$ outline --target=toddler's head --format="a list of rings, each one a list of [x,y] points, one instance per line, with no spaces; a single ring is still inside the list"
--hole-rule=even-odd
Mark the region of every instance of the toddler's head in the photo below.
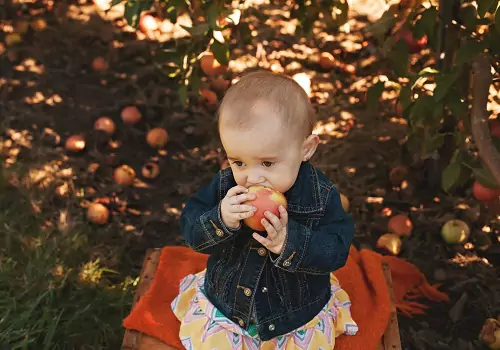
[[[319,139],[312,132],[315,121],[315,113],[307,95],[300,85],[291,78],[265,71],[259,71],[245,75],[234,85],[227,92],[222,101],[219,111],[219,133],[237,184],[247,187],[254,185],[263,185],[284,192],[290,189],[296,180],[301,163],[311,158],[317,147]]]

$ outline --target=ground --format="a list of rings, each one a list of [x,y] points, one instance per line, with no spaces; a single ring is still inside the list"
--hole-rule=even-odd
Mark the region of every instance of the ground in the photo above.
[[[48,10],[45,2],[29,3],[21,15],[31,18],[35,14],[47,21],[48,27],[39,31],[28,30],[21,44],[14,49],[0,51],[0,135],[3,170],[0,203],[0,286],[0,298],[3,310],[0,320],[0,343],[20,347],[62,349],[64,343],[79,349],[118,348],[123,334],[120,322],[130,309],[132,294],[146,248],[184,244],[179,232],[178,221],[183,202],[219,170],[223,156],[217,134],[214,109],[193,93],[187,108],[183,108],[177,95],[177,84],[156,68],[154,55],[159,49],[159,43],[125,29],[123,20],[107,20],[98,14],[94,3],[81,1],[78,7],[69,0],[62,16],[56,9]],[[403,143],[407,124],[394,108],[393,95],[387,93],[378,111],[367,110],[364,98],[366,89],[376,76],[390,74],[386,64],[378,55],[374,44],[365,34],[366,18],[352,16],[349,29],[326,34],[320,30],[314,39],[297,41],[289,32],[292,23],[273,8],[266,8],[272,19],[264,24],[251,19],[259,33],[249,45],[240,45],[232,52],[229,78],[258,66],[292,74],[306,71],[312,80],[312,100],[318,113],[318,131],[322,142],[312,162],[327,175],[350,200],[356,227],[355,246],[374,249],[378,237],[386,231],[388,215],[408,213],[415,226],[412,236],[405,240],[400,255],[420,268],[432,284],[438,282],[451,299],[448,303],[430,303],[426,314],[410,318],[399,316],[402,340],[404,349],[480,349],[478,334],[485,319],[500,314],[498,271],[499,255],[498,222],[490,209],[472,199],[469,191],[453,197],[440,193],[428,197],[420,167],[412,170],[406,188],[392,187],[388,175],[392,168],[405,162]],[[439,233],[442,224],[453,216],[471,222],[473,235],[469,246],[451,246],[444,244]],[[102,225],[89,224],[86,218],[86,208],[91,201],[103,202],[112,212],[109,223]],[[320,51],[333,52],[337,60],[357,68],[354,74],[342,69],[324,70],[314,61]],[[123,187],[113,183],[113,169],[122,163],[133,167],[138,175],[133,187]],[[145,142],[146,132],[153,127],[163,127],[170,133],[167,146],[158,152]],[[111,139],[93,129],[93,123],[99,116],[109,116],[116,122],[117,132]],[[124,125],[119,112],[127,105],[137,105],[143,113],[143,120],[135,126]],[[73,134],[83,134],[87,141],[85,151],[72,153],[64,149],[64,141]],[[160,176],[153,180],[142,177],[141,169],[148,160],[159,164]],[[98,55],[111,61],[107,72],[93,72],[91,62]],[[11,30],[6,20],[0,40]],[[493,241],[483,250],[485,237]]]

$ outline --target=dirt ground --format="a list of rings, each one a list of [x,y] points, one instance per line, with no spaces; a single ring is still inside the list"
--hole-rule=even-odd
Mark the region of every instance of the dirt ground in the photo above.
[[[177,84],[156,68],[154,55],[160,47],[155,40],[140,40],[134,32],[122,30],[123,20],[105,21],[96,12],[92,2],[77,6],[68,1],[67,16],[61,16],[42,5],[31,4],[19,15],[26,16],[36,13],[48,22],[47,29],[37,32],[29,30],[16,50],[4,51],[0,57],[0,118],[6,164],[23,164],[44,174],[32,176],[32,187],[42,187],[46,196],[38,202],[40,212],[51,214],[56,220],[59,209],[69,209],[73,221],[86,221],[84,205],[99,198],[113,210],[110,225],[94,227],[102,239],[88,255],[100,257],[109,268],[131,274],[139,269],[146,248],[183,243],[177,222],[184,200],[217,172],[223,156],[217,134],[214,111],[194,94],[187,109],[183,109],[176,94]],[[393,187],[387,177],[391,168],[406,161],[401,145],[406,131],[405,120],[396,115],[389,92],[377,113],[367,110],[364,101],[365,90],[377,76],[390,74],[386,63],[378,59],[374,44],[362,31],[366,24],[364,17],[351,18],[349,32],[321,33],[309,40],[295,38],[286,31],[291,22],[269,7],[272,20],[263,24],[253,18],[259,34],[250,45],[235,48],[227,78],[235,77],[244,70],[258,67],[269,68],[291,74],[304,71],[312,77],[312,99],[317,110],[322,143],[312,162],[332,179],[351,202],[351,212],[356,222],[356,246],[374,248],[377,238],[386,231],[387,213],[407,213],[415,225],[413,235],[405,241],[400,255],[420,268],[432,283],[442,283],[441,289],[449,294],[451,302],[430,304],[426,315],[399,318],[404,349],[481,349],[482,345],[476,340],[486,317],[496,317],[500,312],[498,223],[490,222],[491,214],[472,199],[468,191],[462,197],[428,194],[421,168],[413,169],[405,189]],[[439,235],[440,226],[452,216],[464,218],[472,224],[473,235],[469,246],[445,246]],[[319,51],[331,51],[339,61],[356,66],[355,75],[340,69],[323,71],[313,59]],[[115,185],[112,179],[113,168],[121,164],[129,164],[139,174],[134,186],[125,188]],[[145,142],[145,132],[154,127],[164,127],[170,135],[166,150],[156,151]],[[120,110],[127,105],[138,105],[143,114],[143,120],[133,127],[124,125],[120,118]],[[112,139],[93,130],[93,123],[99,116],[110,116],[115,122],[118,130]],[[69,153],[63,148],[66,138],[73,134],[84,134],[88,144],[83,152]],[[160,165],[160,176],[153,180],[141,176],[141,167],[150,160]],[[97,55],[110,59],[110,69],[103,73],[94,72],[90,64]],[[467,206],[480,209],[481,216],[472,219],[471,210],[464,210]],[[485,236],[494,242],[487,249],[481,249]],[[55,189],[62,185],[68,192],[62,196],[56,194]]]

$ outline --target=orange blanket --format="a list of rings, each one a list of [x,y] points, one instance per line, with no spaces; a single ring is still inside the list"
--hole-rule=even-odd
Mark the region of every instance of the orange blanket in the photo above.
[[[337,338],[336,349],[346,350],[373,349],[379,343],[389,320],[390,302],[388,290],[382,268],[382,261],[388,262],[392,275],[396,306],[398,310],[409,316],[424,313],[425,305],[412,301],[418,297],[424,297],[436,301],[448,300],[447,295],[437,290],[435,286],[429,285],[424,276],[415,266],[397,257],[383,256],[375,252],[364,249],[359,251],[351,245],[350,254],[346,265],[334,273],[339,280],[343,289],[349,294],[352,304],[351,310],[353,318],[358,324],[359,332],[354,336],[341,335]],[[205,268],[207,256],[193,251],[185,247],[165,247],[162,251],[160,261],[154,278],[149,289],[140,299],[130,314],[123,322],[125,328],[137,330],[161,340],[170,345],[183,349],[178,336],[179,322],[171,310],[170,304],[179,291],[179,282],[185,275],[199,272]]]

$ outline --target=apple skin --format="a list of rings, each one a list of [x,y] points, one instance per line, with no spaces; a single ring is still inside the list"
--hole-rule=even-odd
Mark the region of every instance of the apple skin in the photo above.
[[[254,230],[259,231],[265,231],[265,229],[261,222],[262,219],[266,218],[264,214],[266,210],[280,218],[279,207],[281,204],[286,210],[287,206],[287,201],[284,195],[280,192],[264,186],[252,186],[248,188],[248,194],[255,194],[255,199],[244,202],[246,204],[255,206],[257,209],[254,214],[254,215],[243,220],[245,224]]]
[[[482,185],[477,181],[475,181],[473,185],[472,190],[473,195],[476,199],[485,203],[487,203],[491,202],[500,196],[500,190],[499,190],[488,188]]]
[[[455,220],[450,220],[443,225],[441,232],[441,234],[445,242],[449,244],[462,244],[466,242],[469,237],[470,233],[470,229],[468,225],[463,220],[453,219]]]

